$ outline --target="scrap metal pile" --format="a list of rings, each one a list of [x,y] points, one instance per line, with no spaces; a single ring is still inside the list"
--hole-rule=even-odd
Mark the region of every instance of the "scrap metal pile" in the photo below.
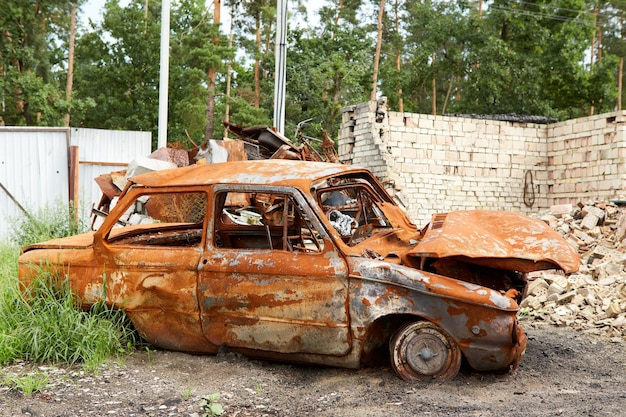
[[[623,200],[579,203],[576,207],[569,204],[553,206],[549,213],[538,216],[565,237],[568,242],[577,249],[581,258],[581,266],[579,271],[568,276],[550,271],[543,271],[534,273],[528,287],[528,294],[521,304],[522,312],[555,325],[572,327],[592,334],[607,334],[612,337],[626,337],[626,206],[622,206]]]
[[[208,140],[199,145],[190,140],[195,148],[191,150],[168,148],[162,148],[158,149],[148,156],[132,160],[127,170],[113,172],[99,176],[95,180],[102,192],[101,200],[92,210],[93,216],[91,225],[92,229],[96,229],[115,203],[130,177],[148,172],[187,166],[195,164],[215,163],[231,161],[266,159],[282,159],[338,163],[339,159],[332,140],[324,130],[322,134],[322,140],[303,135],[302,130],[308,120],[299,124],[296,130],[296,137],[293,141],[267,126],[247,127],[240,126],[232,123],[224,122],[225,128],[239,139],[233,140],[229,139],[221,140]],[[318,142],[319,152],[312,142]]]

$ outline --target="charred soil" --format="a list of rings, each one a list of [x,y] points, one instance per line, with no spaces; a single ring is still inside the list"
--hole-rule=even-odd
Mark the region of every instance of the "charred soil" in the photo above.
[[[621,338],[611,339],[565,328],[550,327],[527,319],[523,321],[529,336],[526,354],[516,371],[506,374],[475,373],[465,366],[453,381],[407,383],[398,378],[388,366],[351,370],[316,367],[254,360],[232,353],[225,353],[214,356],[199,356],[167,351],[137,351],[122,363],[110,362],[97,374],[84,373],[74,368],[42,367],[31,369],[48,372],[50,385],[41,392],[28,396],[4,388],[0,389],[0,416],[202,416],[201,398],[218,392],[225,416],[477,416],[622,416],[626,409],[626,342]],[[3,367],[3,373],[26,372],[31,368],[27,363]]]

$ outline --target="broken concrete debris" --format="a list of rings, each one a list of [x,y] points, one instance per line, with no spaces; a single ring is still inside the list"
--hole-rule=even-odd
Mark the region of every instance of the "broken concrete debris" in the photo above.
[[[606,334],[611,337],[626,338],[626,207],[623,200],[591,201],[576,205],[566,204],[552,206],[549,212],[536,215],[561,234],[578,252],[581,258],[581,266],[578,272],[567,275],[553,271],[539,271],[529,274],[529,282],[527,296],[521,303],[521,316],[531,315],[538,321],[543,321],[556,325],[579,329],[587,333]]]

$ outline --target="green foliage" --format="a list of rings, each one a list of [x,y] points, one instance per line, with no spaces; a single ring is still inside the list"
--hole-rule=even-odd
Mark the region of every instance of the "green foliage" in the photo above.
[[[23,375],[11,374],[0,375],[0,384],[8,387],[13,390],[21,391],[24,395],[29,396],[36,392],[40,392],[48,385],[49,379],[49,375],[45,372],[34,371]]]
[[[185,387],[180,391],[185,401],[189,400],[193,392],[193,387],[189,386]]]
[[[0,243],[0,295],[3,288],[4,289],[11,285],[10,283],[17,275],[17,261],[20,250],[19,246],[6,242]]]
[[[215,393],[207,396],[203,396],[200,402],[200,407],[202,412],[201,417],[211,417],[220,416],[223,412],[223,408],[221,404],[216,401],[220,398],[220,393]]]
[[[0,101],[3,105],[0,109],[0,121],[8,125],[58,125],[68,105],[60,88],[58,66],[60,56],[57,49],[52,46],[53,40],[63,39],[67,36],[69,9],[70,3],[57,0],[40,0],[36,8],[29,0],[13,0],[3,6],[0,15],[0,26],[3,34],[0,38],[0,66],[2,73],[0,80]]]
[[[406,112],[445,113],[514,113],[542,115],[565,119],[616,108],[618,65],[626,50],[621,21],[626,9],[622,1],[565,0],[505,1],[387,0],[383,17],[383,39],[378,80],[378,93],[388,97],[391,109],[398,108],[400,90]],[[73,126],[151,131],[156,145],[157,134],[161,2],[107,0],[101,22],[78,30],[73,99],[69,103],[64,95],[70,2],[40,0],[36,9],[26,0],[10,0],[0,15],[4,35],[0,39],[0,82],[1,120],[8,125],[46,124],[59,125],[66,111],[71,111]],[[222,138],[225,104],[230,104],[229,121],[246,126],[272,124],[276,3],[268,0],[223,1],[226,6],[234,8],[234,48],[227,48],[227,28],[214,25],[211,5],[202,0],[182,0],[172,3],[168,135],[172,142],[187,143],[187,133],[197,143],[212,129],[214,138]],[[286,132],[293,132],[298,122],[309,119],[334,136],[340,124],[342,107],[369,100],[371,85],[379,0],[326,0],[317,3],[319,23],[316,27],[304,25],[308,2],[290,1],[287,57]],[[226,62],[232,60],[231,97],[226,97]],[[217,74],[215,87],[208,79],[214,70]],[[594,38],[594,56],[590,54]]]
[[[318,35],[310,30],[293,30],[289,35],[290,44],[287,69],[287,84],[286,131],[295,131],[296,123],[310,118],[321,124],[322,128],[333,135],[338,131],[341,121],[341,109],[349,103],[358,103],[368,100],[371,81],[371,51],[373,47],[372,40],[368,38],[364,28],[347,24],[335,25],[329,22],[328,31]]]
[[[33,265],[37,275],[27,288],[20,290],[17,274],[17,262],[21,246],[56,237],[64,237],[76,232],[81,228],[74,220],[73,212],[59,205],[59,209],[44,209],[33,216],[17,219],[12,222],[14,226],[14,243],[0,243],[0,365],[22,360],[38,363],[48,362],[57,363],[81,363],[85,369],[94,370],[112,355],[124,355],[138,343],[139,338],[123,312],[106,306],[103,302],[94,304],[88,311],[81,310],[81,304],[72,293],[68,281],[59,273],[51,271],[48,265]],[[38,378],[21,377],[14,384],[21,384],[19,388],[26,392],[30,379],[35,388]]]
[[[33,214],[13,219],[10,223],[12,241],[20,247],[56,238],[70,236],[82,232],[86,229],[86,225],[82,224],[77,218],[75,208],[71,205],[64,208],[64,204],[59,202],[55,207],[50,207],[46,206],[38,210]]]
[[[72,123],[83,127],[152,131],[155,141],[158,122],[158,95],[160,20],[161,4],[156,2],[149,2],[147,17],[144,8],[147,3],[142,0],[133,0],[123,9],[117,1],[108,0],[105,5],[105,10],[102,23],[78,38],[76,45],[75,96],[82,99],[90,98],[95,102],[97,111],[85,113],[83,118],[72,117]]]
[[[97,303],[88,311],[82,311],[80,303],[71,292],[68,281],[57,274],[48,271],[47,266],[42,266],[36,279],[24,290],[20,293],[16,280],[2,289],[0,308],[0,364],[6,364],[18,360],[24,360],[40,363],[44,362],[73,364],[80,363],[87,369],[94,370],[112,355],[123,355],[135,344],[137,336],[129,325],[123,312],[108,307],[102,303]]]

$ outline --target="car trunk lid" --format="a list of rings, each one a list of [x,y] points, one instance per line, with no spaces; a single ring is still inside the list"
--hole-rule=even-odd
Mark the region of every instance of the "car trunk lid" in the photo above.
[[[91,231],[86,233],[76,235],[62,238],[58,238],[47,241],[26,246],[22,250],[23,253],[36,249],[83,249],[92,246],[94,239],[93,237],[95,232]]]

